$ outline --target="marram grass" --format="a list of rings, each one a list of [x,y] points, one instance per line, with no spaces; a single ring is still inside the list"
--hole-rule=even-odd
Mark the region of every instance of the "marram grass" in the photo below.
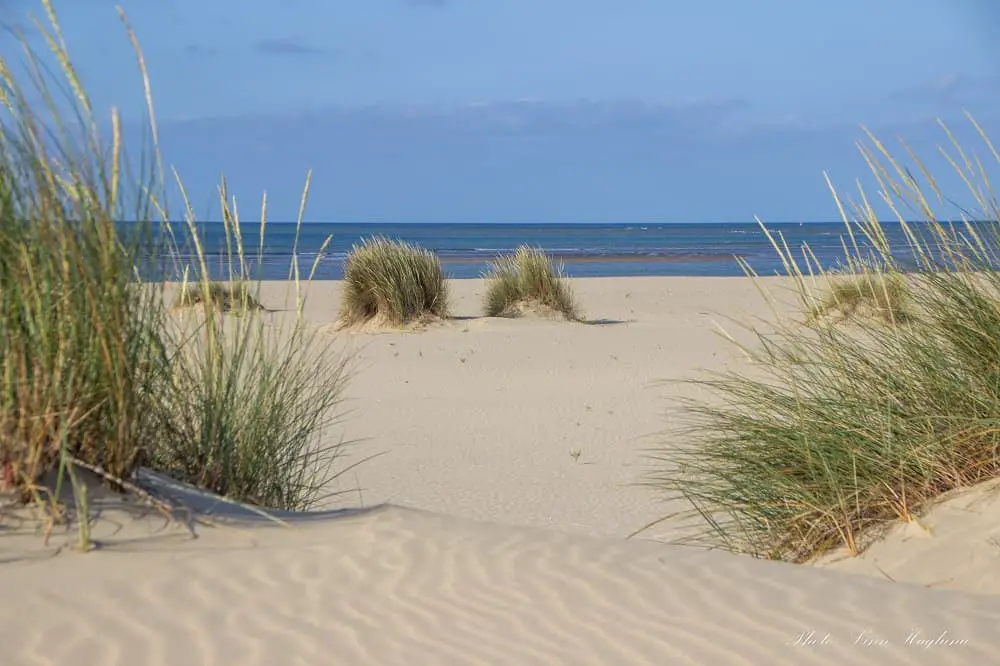
[[[250,311],[264,309],[254,295],[250,293],[250,286],[244,282],[229,283],[213,282],[197,282],[182,285],[174,303],[174,309],[189,308],[199,305],[209,305],[216,308],[222,312],[244,313]]]
[[[902,273],[872,271],[864,268],[862,272],[846,275],[829,275],[830,283],[825,295],[811,307],[808,314],[812,319],[834,316],[841,321],[852,321],[860,317],[873,318],[889,325],[894,325],[905,322],[910,315],[912,293],[905,277]]]
[[[346,259],[344,269],[344,285],[340,308],[340,323],[344,326],[367,324],[390,326],[400,326],[430,318],[446,318],[449,310],[447,285],[439,259],[430,251],[411,244],[382,237],[373,237],[356,244]]]
[[[231,498],[273,508],[302,509],[321,501],[327,481],[336,475],[340,444],[329,437],[346,380],[345,361],[303,324],[299,266],[293,257],[291,272],[297,316],[278,326],[253,309],[242,318],[221,318],[196,223],[185,200],[183,222],[172,223],[165,196],[166,182],[153,120],[139,169],[133,169],[126,156],[119,117],[112,111],[110,135],[103,133],[72,65],[50,0],[41,0],[49,23],[39,25],[60,67],[47,69],[24,42],[33,74],[23,84],[0,59],[0,227],[0,487],[47,508],[55,521],[58,495],[43,482],[53,474],[72,485],[77,505],[86,508],[86,497],[74,469],[92,470],[119,487],[135,487],[137,470],[144,465]],[[191,306],[202,313],[185,328],[166,305],[163,282],[142,283],[138,276],[149,266],[173,265],[189,287],[204,296]],[[230,285],[253,283],[245,255],[263,248],[244,248],[237,209],[222,183],[219,203],[226,230]],[[120,13],[136,51],[150,120],[154,117],[148,77],[137,39]],[[68,90],[72,107],[67,113],[53,101],[55,88]],[[195,263],[185,266],[179,243],[195,248]],[[173,242],[166,251],[155,230],[165,228]],[[122,219],[138,220],[129,233],[115,222]],[[302,210],[309,194],[307,178]],[[266,204],[260,222],[266,228]]]
[[[1000,474],[1000,283],[995,250],[1000,242],[1000,216],[983,161],[955,144],[951,163],[959,166],[985,222],[951,224],[936,217],[931,202],[944,200],[923,164],[909,170],[870,134],[864,153],[908,239],[907,247],[889,248],[882,225],[869,205],[858,206],[854,217],[843,216],[857,278],[831,297],[822,287],[845,277],[812,270],[808,248],[801,264],[781,237],[771,237],[787,268],[804,311],[870,298],[883,310],[894,313],[906,293],[905,318],[893,313],[891,327],[884,317],[854,317],[850,327],[839,326],[834,318],[780,316],[772,329],[747,325],[753,343],[742,347],[753,368],[753,375],[729,371],[691,382],[713,397],[686,399],[681,424],[653,454],[648,483],[672,499],[685,501],[692,509],[668,516],[678,530],[688,529],[684,541],[772,558],[803,562],[838,546],[860,553],[881,528],[897,520],[911,521],[944,492],[995,478]],[[907,272],[904,293],[897,256],[913,256],[918,269]],[[984,149],[995,167],[1000,158],[981,129]],[[858,249],[860,236],[876,247],[876,261]],[[902,210],[920,212],[922,223],[903,222]],[[926,174],[926,185],[915,180],[913,172]]]
[[[543,313],[557,313],[570,320],[578,320],[581,315],[568,281],[563,277],[561,269],[540,249],[520,245],[513,254],[501,256],[491,263],[485,275],[487,282],[484,298],[484,310],[486,315],[492,317],[518,316],[526,311],[535,311]]]

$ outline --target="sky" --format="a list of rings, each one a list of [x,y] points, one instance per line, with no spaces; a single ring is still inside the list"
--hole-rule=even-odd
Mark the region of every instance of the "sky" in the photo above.
[[[863,124],[891,144],[899,134],[931,161],[944,136],[934,121],[945,119],[963,141],[978,145],[962,112],[969,111],[1000,141],[1000,2],[985,0],[350,0],[53,0],[71,55],[97,109],[119,108],[130,128],[142,124],[145,102],[134,53],[114,7],[122,5],[142,45],[151,78],[164,159],[179,171],[198,215],[212,219],[216,187],[222,172],[246,211],[259,208],[260,193],[267,190],[271,219],[295,219],[306,171],[314,172],[307,220],[404,222],[751,221],[755,215],[774,221],[832,220],[837,214],[822,173],[847,190],[867,171],[855,145]],[[29,15],[42,16],[38,0],[0,0],[0,22],[31,32]],[[18,58],[17,42],[9,34],[0,39],[0,56]]]

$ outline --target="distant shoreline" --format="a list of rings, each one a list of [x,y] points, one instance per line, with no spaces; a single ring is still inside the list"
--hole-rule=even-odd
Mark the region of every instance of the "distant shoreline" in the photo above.
[[[772,238],[756,223],[654,224],[457,224],[374,224],[319,223],[302,225],[276,224],[265,227],[262,248],[259,225],[243,225],[241,236],[251,274],[266,280],[287,279],[293,254],[298,256],[300,270],[308,272],[322,249],[315,278],[322,280],[341,279],[344,260],[354,246],[373,236],[384,236],[420,246],[436,254],[451,279],[479,278],[490,262],[522,245],[540,248],[565,267],[566,275],[576,278],[593,277],[685,276],[692,277],[743,277],[744,263],[759,275],[783,274],[786,268],[772,242],[784,244],[801,260],[801,247],[809,245],[811,257],[826,269],[844,266],[845,245],[853,245],[842,223],[768,223]],[[221,225],[201,225],[201,243],[214,280],[228,276],[227,252],[232,251]],[[898,224],[886,226],[886,237],[904,266],[909,260],[906,234]],[[181,249],[180,263],[198,263],[192,247]],[[856,237],[862,248],[872,245]]]
[[[561,254],[557,252],[548,252],[549,256],[555,261],[563,263],[687,263],[715,262],[730,260],[735,261],[746,255],[724,253],[656,254]],[[440,257],[441,264],[478,263],[474,260],[452,257]]]

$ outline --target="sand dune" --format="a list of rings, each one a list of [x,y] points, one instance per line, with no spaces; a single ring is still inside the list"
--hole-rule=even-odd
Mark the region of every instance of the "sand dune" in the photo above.
[[[110,542],[104,551],[6,567],[2,574],[5,600],[0,625],[4,665],[53,664],[427,664],[795,664],[986,664],[1000,651],[1000,599],[932,590],[839,573],[644,542],[597,539],[557,532],[478,523],[395,507],[384,507],[360,515],[294,527],[217,528],[196,539],[145,548],[133,541],[121,550]]]
[[[900,525],[860,558],[843,560],[834,555],[809,568],[622,537],[671,509],[640,485],[645,448],[660,444],[682,386],[656,383],[705,369],[752,368],[713,331],[728,318],[765,317],[770,313],[751,282],[741,279],[631,278],[579,280],[574,283],[590,324],[478,318],[481,281],[453,283],[455,319],[420,333],[338,334],[336,344],[357,354],[347,419],[335,436],[361,440],[350,449],[353,460],[385,452],[339,480],[341,505],[360,509],[281,517],[289,528],[154,476],[146,479],[196,512],[225,516],[224,525],[180,524],[117,498],[94,499],[96,553],[69,552],[72,535],[57,534],[46,548],[28,523],[0,530],[0,666],[84,664],[418,664],[422,665],[637,664],[988,664],[1000,653],[1000,596],[996,581],[1000,504],[986,487],[946,502],[921,519],[924,529]],[[336,316],[338,283],[312,284],[305,317],[324,336]],[[279,311],[285,303],[283,285],[268,284],[261,300]],[[666,522],[644,536],[668,539],[676,527]],[[288,312],[269,313],[277,326]]]
[[[976,487],[948,493],[911,523],[896,523],[883,532],[860,556],[854,557],[842,549],[824,556],[817,561],[820,566],[938,588],[963,590],[1000,596],[1000,483],[988,482]]]

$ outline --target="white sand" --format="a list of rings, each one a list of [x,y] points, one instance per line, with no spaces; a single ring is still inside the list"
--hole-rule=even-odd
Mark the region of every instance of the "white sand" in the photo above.
[[[941,498],[922,515],[912,522],[894,524],[858,557],[852,557],[844,548],[823,556],[817,561],[821,566],[935,588],[964,590],[983,594],[1000,595],[1000,485],[996,482],[989,482],[973,488],[954,491]]]
[[[575,280],[574,285],[588,319],[605,323],[584,325],[534,319],[479,319],[483,281],[452,281],[454,316],[470,318],[419,334],[403,333],[341,336],[358,354],[359,369],[349,389],[351,414],[345,428],[346,437],[367,439],[354,450],[357,457],[385,452],[344,481],[361,484],[365,505],[388,502],[480,520],[571,530],[589,535],[624,537],[665,512],[653,493],[637,484],[645,470],[645,449],[661,445],[674,407],[668,396],[692,390],[688,385],[662,385],[664,381],[692,376],[702,368],[718,369],[742,357],[713,330],[730,315],[766,316],[769,310],[750,281],[742,279],[631,278]],[[334,317],[340,293],[338,283],[312,284],[307,317],[314,322]]]
[[[196,541],[147,537],[85,555],[66,554],[49,561],[4,566],[0,639],[4,664],[102,665],[293,664],[461,665],[466,664],[706,664],[889,664],[968,665],[992,663],[999,648],[1000,599],[932,590],[839,573],[639,542],[587,538],[558,532],[480,524],[395,507],[292,529],[268,527],[211,529]],[[930,645],[907,640],[915,630],[919,639],[947,641]],[[861,636],[887,644],[858,645]],[[811,631],[810,644],[794,644]]]
[[[599,325],[469,318],[416,334],[340,335],[337,341],[357,351],[360,365],[349,390],[352,412],[337,435],[366,439],[352,449],[352,459],[386,451],[341,482],[362,489],[342,499],[349,506],[397,505],[341,516],[318,516],[289,528],[252,524],[196,529],[196,541],[182,528],[109,502],[94,530],[101,549],[85,555],[53,549],[70,538],[57,534],[48,550],[23,528],[0,538],[0,664],[532,664],[988,664],[1000,653],[1000,597],[974,592],[999,592],[1000,547],[991,550],[1000,516],[1000,504],[983,489],[941,506],[922,520],[934,536],[922,536],[915,552],[912,526],[890,536],[863,557],[817,569],[621,538],[668,510],[649,489],[635,486],[643,471],[642,449],[659,444],[679,387],[656,386],[656,381],[744,363],[739,354],[713,333],[713,321],[769,313],[751,282],[741,279],[578,279],[574,284],[589,318],[624,321]],[[306,316],[319,327],[335,319],[338,284],[312,284]],[[475,317],[481,282],[453,282],[456,316]],[[280,286],[268,284],[265,305],[280,302]],[[664,524],[648,535],[669,537],[672,527]]]

